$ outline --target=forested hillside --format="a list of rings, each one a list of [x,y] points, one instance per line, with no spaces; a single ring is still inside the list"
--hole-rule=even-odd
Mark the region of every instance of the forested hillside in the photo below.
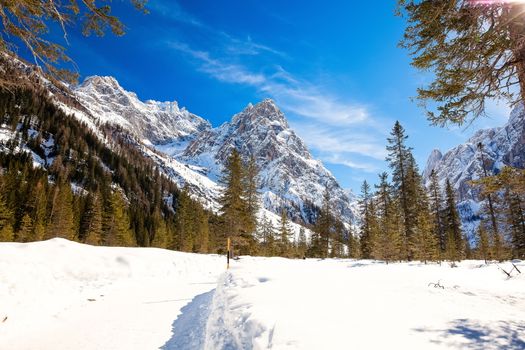
[[[37,75],[21,77],[18,70],[4,65],[3,85],[0,90],[0,120],[3,131],[15,136],[2,143],[0,157],[2,170],[1,177],[0,216],[1,240],[29,241],[55,237],[61,237],[93,244],[154,246],[182,249],[184,240],[191,240],[191,244],[185,246],[186,250],[207,251],[213,247],[207,226],[203,224],[199,227],[198,223],[208,221],[210,214],[157,170],[153,162],[133,146],[135,140],[115,127],[104,125],[100,127],[102,138],[76,119],[67,115],[48,99],[49,92],[36,82]],[[177,212],[186,209],[177,207],[183,202],[193,213],[191,237],[182,237]]]

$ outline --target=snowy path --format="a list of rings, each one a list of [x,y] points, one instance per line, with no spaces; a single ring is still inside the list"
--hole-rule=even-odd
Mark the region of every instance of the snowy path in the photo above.
[[[91,247],[58,239],[28,244],[0,243],[0,349],[19,350],[121,349],[130,350],[238,350],[261,349],[295,350],[382,349],[423,349],[512,350],[525,349],[525,263],[517,263],[523,273],[509,280],[496,266],[471,261],[462,263],[459,268],[411,263],[389,264],[368,261],[264,258],[241,257],[226,273],[223,258],[218,256],[178,253],[159,249]],[[444,288],[433,288],[429,283],[439,281]]]

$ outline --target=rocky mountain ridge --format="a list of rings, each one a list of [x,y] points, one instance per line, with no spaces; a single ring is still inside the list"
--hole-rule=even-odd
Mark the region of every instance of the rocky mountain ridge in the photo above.
[[[264,207],[277,214],[284,207],[294,221],[305,224],[313,224],[316,219],[317,208],[321,205],[325,188],[329,191],[334,215],[349,225],[355,223],[357,212],[354,198],[341,188],[333,176],[320,161],[314,159],[304,143],[289,126],[285,116],[270,98],[254,105],[250,104],[241,112],[233,116],[232,120],[214,129],[208,121],[178,106],[178,102],[141,101],[135,93],[125,90],[114,78],[94,76],[88,78],[80,85],[71,90],[79,103],[97,123],[115,124],[134,135],[144,147],[144,151],[157,160],[158,164],[182,186],[186,185],[210,207],[214,208],[220,188],[217,182],[230,152],[235,146],[245,160],[254,155],[260,170],[260,188]]]
[[[472,231],[476,226],[479,219],[479,209],[482,204],[475,189],[468,182],[479,178],[483,172],[481,159],[483,154],[488,174],[497,174],[505,166],[512,166],[518,168],[525,168],[525,110],[524,106],[518,106],[512,111],[506,124],[500,127],[479,130],[470,138],[466,142],[455,147],[443,154],[439,150],[435,150],[430,154],[423,175],[428,185],[431,172],[435,172],[442,186],[448,178],[458,195],[459,208],[463,223],[467,231]]]

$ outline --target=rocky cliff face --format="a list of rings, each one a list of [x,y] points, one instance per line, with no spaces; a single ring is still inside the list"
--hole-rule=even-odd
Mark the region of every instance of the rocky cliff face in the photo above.
[[[442,185],[448,177],[458,194],[459,207],[464,224],[467,228],[474,225],[479,219],[478,210],[481,203],[475,190],[468,182],[480,177],[482,173],[481,151],[478,145],[482,145],[485,162],[489,174],[496,174],[506,165],[525,169],[525,109],[521,106],[512,111],[508,121],[504,126],[490,129],[479,130],[466,142],[455,147],[442,155],[438,150],[434,150],[429,157],[424,173],[424,177],[428,184],[431,171],[435,171]]]
[[[352,199],[339,185],[333,176],[319,161],[314,159],[303,142],[290,127],[284,115],[271,99],[267,99],[255,105],[249,105],[240,113],[234,116],[231,121],[215,129],[209,129],[197,136],[184,152],[180,160],[204,167],[211,178],[217,179],[232,150],[237,149],[246,160],[253,155],[260,170],[260,183],[266,208],[273,211],[279,211],[282,206],[287,207],[293,219],[312,224],[316,217],[312,210],[315,206],[321,206],[324,192],[327,187],[330,194],[333,213],[347,223],[353,222],[356,216],[350,203]]]

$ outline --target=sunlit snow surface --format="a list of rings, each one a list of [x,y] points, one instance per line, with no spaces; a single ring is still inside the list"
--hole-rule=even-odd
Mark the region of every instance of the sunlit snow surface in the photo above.
[[[513,271],[509,280],[496,264],[485,265],[479,261],[462,262],[458,268],[450,268],[448,264],[397,263],[388,265],[374,261],[264,258],[240,257],[226,273],[223,257],[182,253],[150,248],[112,248],[87,246],[59,239],[29,244],[0,243],[0,349],[127,349],[192,349],[442,349],[525,349],[525,263],[515,262],[522,274]],[[513,265],[508,262],[498,265],[509,272]],[[443,288],[429,284],[438,282]]]

